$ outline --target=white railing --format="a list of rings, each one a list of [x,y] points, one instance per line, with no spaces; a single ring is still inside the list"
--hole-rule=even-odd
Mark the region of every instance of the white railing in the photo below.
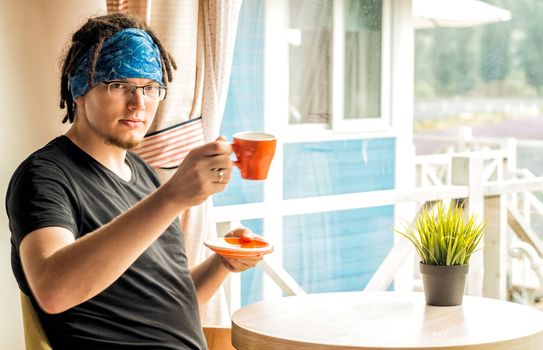
[[[536,140],[520,140],[509,138],[473,138],[469,127],[460,129],[457,137],[443,136],[430,136],[414,137],[421,140],[439,142],[446,145],[442,148],[451,152],[456,149],[467,150],[500,150],[506,153],[502,164],[498,158],[486,165],[483,174],[483,193],[486,198],[498,196],[502,197],[503,206],[499,215],[490,219],[500,221],[502,226],[507,226],[509,235],[503,236],[507,243],[507,249],[511,258],[507,262],[508,271],[512,271],[507,275],[510,288],[508,292],[514,296],[516,292],[515,288],[523,291],[523,300],[534,300],[534,296],[543,296],[540,259],[543,255],[543,247],[540,236],[535,232],[543,229],[543,203],[533,192],[541,192],[540,179],[526,169],[517,169],[517,147],[528,147],[543,150],[543,142]],[[448,181],[442,176],[442,183],[454,183]],[[507,219],[507,225],[502,224]],[[527,293],[532,295],[527,298]],[[539,226],[539,230],[533,228]]]
[[[415,157],[413,164],[416,170],[416,185],[407,190],[388,190],[285,200],[271,208],[269,204],[259,203],[216,207],[214,215],[220,232],[224,233],[242,220],[258,219],[266,217],[272,209],[277,216],[294,215],[363,208],[412,202],[417,208],[439,200],[466,199],[469,213],[473,212],[483,216],[488,225],[481,253],[472,258],[467,293],[505,299],[510,295],[508,288],[512,283],[512,259],[530,259],[532,268],[539,274],[541,267],[539,260],[543,251],[538,251],[539,238],[529,229],[534,213],[543,217],[543,204],[532,192],[543,191],[543,177],[537,177],[525,170],[516,170],[516,140],[473,140],[465,139],[460,142],[463,150],[474,148],[479,150]],[[369,290],[386,290],[402,266],[413,251],[405,240],[399,239],[365,288]],[[266,275],[279,287],[280,295],[296,295],[306,293],[283,267],[281,262],[272,255],[264,259],[260,266]],[[240,306],[240,277],[235,275],[226,283],[231,311],[235,311]],[[515,241],[510,237],[526,235],[525,240],[539,255],[529,255],[533,252],[524,245],[512,245]],[[404,217],[403,222],[411,221],[414,217]],[[417,286],[417,281],[413,280],[412,288]],[[508,231],[508,227],[513,229],[516,235]]]

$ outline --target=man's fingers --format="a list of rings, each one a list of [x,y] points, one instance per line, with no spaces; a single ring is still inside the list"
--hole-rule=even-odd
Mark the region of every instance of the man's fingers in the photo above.
[[[225,170],[231,171],[233,168],[233,163],[227,155],[216,155],[218,156],[211,157],[204,159],[205,163],[202,164],[202,169],[206,168],[210,170],[220,169]]]
[[[258,236],[251,231],[250,229],[246,228],[236,228],[227,234],[226,236],[234,237],[238,237],[244,242],[251,242]]]
[[[258,257],[236,258],[230,258],[222,256],[224,260],[225,266],[229,271],[236,272],[241,272],[253,267],[257,265],[262,259],[262,257]]]
[[[255,236],[251,231],[247,231],[249,232],[243,232],[242,237],[241,235],[241,240],[245,242],[252,242],[254,240]]]
[[[211,180],[213,183],[226,185],[227,184],[231,181],[231,171],[224,169],[219,168],[217,169],[211,169],[210,174],[211,172]]]
[[[208,143],[202,146],[201,145],[202,154],[207,157],[213,157],[219,155],[229,155],[232,153],[232,149],[231,145],[227,142],[218,140],[220,141],[216,141]]]

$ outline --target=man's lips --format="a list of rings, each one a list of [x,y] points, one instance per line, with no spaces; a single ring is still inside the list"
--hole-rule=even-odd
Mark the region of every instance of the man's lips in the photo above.
[[[144,125],[144,121],[139,119],[121,119],[120,122],[125,125],[131,127],[139,127],[143,125]]]

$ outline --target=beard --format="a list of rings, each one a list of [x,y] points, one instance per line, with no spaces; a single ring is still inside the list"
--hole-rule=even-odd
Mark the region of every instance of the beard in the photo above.
[[[105,144],[115,146],[125,150],[130,150],[134,148],[138,145],[139,145],[140,141],[123,141],[116,138],[111,137],[105,140]]]
[[[87,118],[87,124],[94,134],[98,135],[103,140],[106,145],[120,148],[124,150],[130,150],[134,148],[140,144],[143,139],[143,135],[141,138],[133,136],[123,137],[116,136],[109,132],[103,130],[98,126],[93,123]]]

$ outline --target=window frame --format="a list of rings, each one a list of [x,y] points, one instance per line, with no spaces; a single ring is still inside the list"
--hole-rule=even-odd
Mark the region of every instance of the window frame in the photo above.
[[[345,45],[344,14],[345,0],[333,0],[333,18],[331,82],[330,86],[331,106],[331,117],[329,123],[311,123],[289,124],[289,45],[287,39],[289,35],[288,10],[288,0],[265,1],[265,68],[268,74],[265,74],[265,111],[271,108],[269,114],[275,114],[273,125],[281,121],[281,129],[286,131],[286,134],[299,137],[303,135],[316,134],[326,139],[331,138],[333,133],[356,133],[361,139],[375,132],[391,131],[390,107],[391,101],[391,64],[392,0],[382,0],[381,47],[380,100],[380,116],[376,118],[368,118],[346,119],[344,115],[345,91],[344,87],[345,79],[344,73],[345,69],[344,59]],[[274,106],[270,107],[268,101],[274,101]]]
[[[355,131],[362,132],[384,131],[390,128],[390,76],[391,52],[390,48],[391,26],[391,7],[390,0],[382,0],[381,45],[380,94],[380,117],[376,118],[368,118],[346,119],[344,113],[345,89],[345,22],[345,0],[333,0],[333,38],[332,81],[330,93],[332,97],[332,112],[331,129],[335,132],[351,132]]]

